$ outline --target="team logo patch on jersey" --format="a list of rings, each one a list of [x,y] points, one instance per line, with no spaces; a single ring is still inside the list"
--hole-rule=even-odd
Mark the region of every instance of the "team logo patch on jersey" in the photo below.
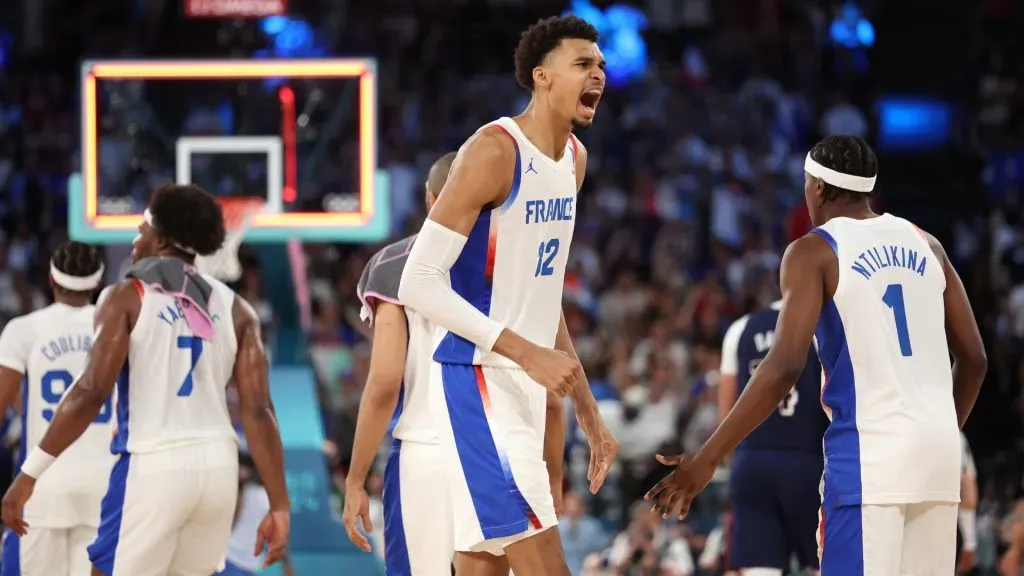
[[[527,170],[524,172],[527,174],[531,172],[531,170],[534,174],[538,174],[538,173],[533,166],[534,159],[532,156],[529,162]]]

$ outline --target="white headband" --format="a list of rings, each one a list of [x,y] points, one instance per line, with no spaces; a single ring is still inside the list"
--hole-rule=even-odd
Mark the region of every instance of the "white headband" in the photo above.
[[[50,274],[53,280],[57,285],[70,291],[83,292],[92,290],[98,287],[102,281],[105,267],[101,264],[99,270],[88,276],[83,277],[70,275],[60,271],[51,259],[50,268]]]
[[[147,224],[157,232],[161,229],[154,223],[154,219],[149,209],[147,207],[144,211],[144,219]],[[176,248],[186,254],[193,256],[197,254],[194,249],[184,246],[171,240],[171,244]]]
[[[836,171],[820,164],[811,158],[810,152],[805,158],[804,171],[808,174],[836,187],[857,192],[868,193],[873,191],[877,176],[871,177],[864,177],[851,175]]]

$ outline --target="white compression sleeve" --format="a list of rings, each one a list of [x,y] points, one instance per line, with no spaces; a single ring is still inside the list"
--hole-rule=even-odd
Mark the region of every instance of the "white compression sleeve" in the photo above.
[[[404,268],[398,293],[399,300],[436,324],[472,342],[485,351],[490,351],[503,330],[504,326],[485,315],[454,291],[449,280],[449,271],[460,255],[468,238],[431,220],[427,219],[416,239]]]

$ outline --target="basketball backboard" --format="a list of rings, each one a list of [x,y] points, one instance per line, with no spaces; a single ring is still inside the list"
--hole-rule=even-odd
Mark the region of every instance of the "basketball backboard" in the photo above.
[[[388,236],[390,219],[387,173],[377,169],[376,66],[373,59],[330,59],[314,60],[88,61],[82,64],[82,116],[81,172],[69,178],[69,236],[90,243],[117,244],[130,242],[142,217],[143,200],[123,193],[122,186],[106,185],[101,174],[127,170],[117,166],[113,172],[100,156],[107,155],[106,161],[125,163],[112,157],[127,153],[135,163],[134,136],[112,135],[108,125],[116,123],[111,112],[118,98],[126,99],[120,86],[130,85],[138,108],[147,107],[146,99],[159,90],[145,90],[146,82],[180,81],[174,88],[189,93],[183,81],[216,82],[222,87],[236,81],[240,91],[248,91],[281,110],[272,133],[255,133],[235,128],[233,133],[212,136],[181,133],[165,127],[163,159],[146,158],[157,170],[180,183],[193,182],[193,167],[199,158],[233,155],[246,160],[249,173],[254,163],[260,165],[254,186],[251,179],[242,195],[257,195],[265,199],[265,210],[254,218],[246,242],[279,242],[291,239],[314,241],[376,242]],[[297,174],[300,153],[296,141],[296,128],[301,122],[296,101],[319,87],[308,85],[334,79],[347,79],[354,84],[355,102],[353,137],[353,181],[348,194],[337,194],[315,206],[303,202]],[[135,120],[135,131],[158,123]],[[270,89],[260,83],[259,95],[253,85],[262,81],[276,82]],[[112,82],[115,88],[98,89],[99,82]],[[100,147],[103,138],[116,143]],[[292,81],[300,91],[292,91]]]

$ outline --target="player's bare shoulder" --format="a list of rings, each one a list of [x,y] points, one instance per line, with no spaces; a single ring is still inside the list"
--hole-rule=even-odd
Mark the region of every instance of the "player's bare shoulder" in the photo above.
[[[481,206],[489,204],[500,204],[511,187],[516,159],[516,145],[511,136],[498,126],[487,126],[473,134],[459,150],[450,170],[448,178],[439,196],[439,202],[449,202],[453,201]]]
[[[581,190],[586,173],[587,168],[588,152],[585,146],[574,134],[570,133],[570,138],[573,144],[575,152],[574,151],[575,173],[576,177],[577,191]]]
[[[250,303],[240,296],[235,293],[231,307],[232,313],[232,319],[238,343],[242,342],[245,335],[251,334],[260,335],[261,327],[261,322],[258,314],[255,309]]]
[[[141,310],[142,299],[144,290],[138,281],[131,279],[126,279],[105,288],[101,293],[97,301],[95,315],[97,327],[102,320],[108,320],[117,317],[125,317],[133,327]]]

